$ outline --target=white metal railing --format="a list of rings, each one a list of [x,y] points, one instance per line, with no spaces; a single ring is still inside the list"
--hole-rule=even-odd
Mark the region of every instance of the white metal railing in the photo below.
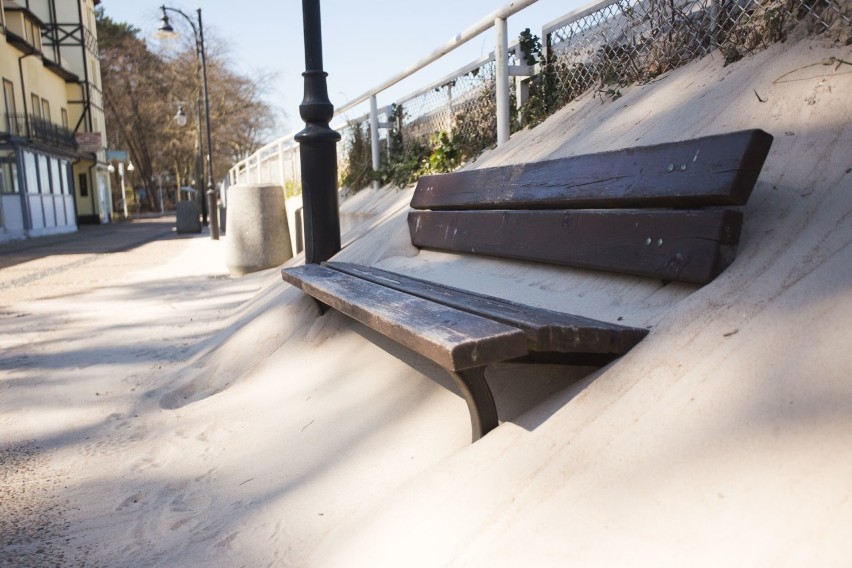
[[[429,86],[400,99],[396,103],[418,112],[409,124],[415,132],[435,128],[446,129],[451,125],[460,104],[484,89],[482,84],[463,83],[462,77],[486,69],[490,88],[496,90],[498,146],[508,138],[508,91],[510,79],[549,73],[547,104],[556,108],[594,86],[647,81],[657,75],[721,47],[727,60],[782,39],[793,26],[806,21],[815,33],[852,26],[847,0],[790,0],[786,2],[755,0],[685,0],[677,4],[652,0],[596,0],[544,25],[540,33],[548,65],[534,68],[524,66],[517,45],[511,55],[505,32],[506,19],[537,0],[514,1],[484,18],[410,67],[341,106],[334,115],[339,121],[344,113],[369,99],[370,115],[331,126],[337,130],[359,125],[369,118],[374,169],[379,165],[379,130],[389,126],[389,107],[378,107],[376,96],[494,26],[498,28],[496,53],[466,65]],[[296,183],[300,179],[299,152],[293,133],[276,140],[233,166],[229,174],[229,182]],[[524,102],[523,82],[516,81],[518,105]],[[339,160],[345,152],[345,144],[339,145]],[[379,120],[380,113],[387,117],[384,123]]]
[[[542,29],[542,38],[545,38],[553,32],[598,11],[605,7],[615,3],[618,0],[603,0],[596,1],[576,9],[544,25]]]
[[[509,136],[509,88],[510,72],[519,73],[518,69],[509,69],[509,45],[506,30],[509,17],[537,2],[537,0],[516,0],[495,11],[461,32],[421,60],[382,83],[346,103],[335,110],[334,117],[339,119],[341,115],[364,102],[370,100],[371,147],[374,168],[378,170],[380,157],[379,129],[388,125],[379,121],[379,114],[387,111],[377,105],[377,95],[388,89],[495,26],[497,30],[497,45],[489,60],[496,61],[498,145],[505,143]],[[298,170],[299,155],[294,132],[284,136],[263,147],[247,158],[237,163],[230,169],[228,177],[230,184],[245,183],[275,183],[286,185],[288,181],[294,182],[300,178]],[[444,79],[443,84],[480,66],[483,62],[479,61],[470,64]],[[402,99],[409,100],[419,95],[420,91]],[[346,126],[339,123],[331,128],[339,129]],[[290,176],[287,175],[287,162],[295,164],[289,167]]]

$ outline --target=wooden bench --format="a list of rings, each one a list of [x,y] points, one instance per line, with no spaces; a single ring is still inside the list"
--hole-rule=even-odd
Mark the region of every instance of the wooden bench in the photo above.
[[[742,224],[742,213],[728,207],[746,204],[772,143],[772,136],[758,129],[685,141],[525,164],[421,177],[416,187],[408,219],[412,243],[417,247],[461,253],[480,254],[638,275],[664,280],[706,284],[732,263]],[[624,354],[645,337],[646,330],[543,309],[366,266],[333,262],[282,269],[283,278],[326,305],[347,315],[442,366],[453,377],[469,407],[474,441],[498,425],[497,410],[485,377],[485,368],[492,363],[514,361],[601,365]]]

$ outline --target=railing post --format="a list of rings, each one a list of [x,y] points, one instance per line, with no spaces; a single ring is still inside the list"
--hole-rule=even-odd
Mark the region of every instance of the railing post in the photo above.
[[[279,142],[277,146],[278,162],[279,168],[280,182],[281,186],[285,189],[285,198],[286,196],[286,176],[284,160],[284,153],[283,142]]]
[[[508,61],[508,42],[507,19],[498,17],[495,21],[496,35],[497,40],[495,53],[496,71],[496,95],[497,117],[497,143],[499,147],[509,141],[510,133],[509,84]]]
[[[447,132],[451,134],[454,120],[454,109],[453,90],[453,86],[452,82],[447,84],[447,88],[448,110],[449,108],[448,119]]]
[[[334,115],[333,106],[328,97],[326,75],[322,68],[322,50],[320,0],[302,0],[306,71],[304,73],[304,97],[300,109],[300,115],[307,125],[295,138],[300,145],[305,224],[305,262],[318,264],[328,259],[340,250],[340,228],[338,208],[336,144],[342,136],[329,127],[329,122]]]
[[[379,139],[379,126],[377,100],[375,95],[370,96],[370,124],[371,146],[372,166],[373,172],[378,172],[381,165]],[[378,189],[379,184],[378,180],[374,180],[373,183],[374,188]]]

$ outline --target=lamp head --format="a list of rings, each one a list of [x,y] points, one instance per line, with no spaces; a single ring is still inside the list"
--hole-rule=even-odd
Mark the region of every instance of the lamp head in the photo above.
[[[179,105],[178,110],[174,118],[178,126],[181,127],[185,126],[187,123],[187,119],[186,115],[184,111],[183,105]]]
[[[167,15],[165,6],[161,6],[162,12],[161,24],[157,31],[154,32],[154,37],[158,39],[165,39],[165,40],[177,38],[179,35],[170,24],[170,21]]]
[[[108,172],[110,173],[114,173],[115,171],[115,167],[111,162],[107,167]]]
[[[134,171],[135,169],[135,168],[132,163],[133,162],[128,162],[127,171],[130,172]]]

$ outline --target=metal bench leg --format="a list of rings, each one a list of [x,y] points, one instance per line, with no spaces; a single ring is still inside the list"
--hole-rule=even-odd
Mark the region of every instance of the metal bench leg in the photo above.
[[[478,367],[460,371],[448,371],[460,390],[468,406],[471,420],[472,434],[472,442],[476,441],[498,425],[498,416],[493,396],[485,378],[485,367]]]

